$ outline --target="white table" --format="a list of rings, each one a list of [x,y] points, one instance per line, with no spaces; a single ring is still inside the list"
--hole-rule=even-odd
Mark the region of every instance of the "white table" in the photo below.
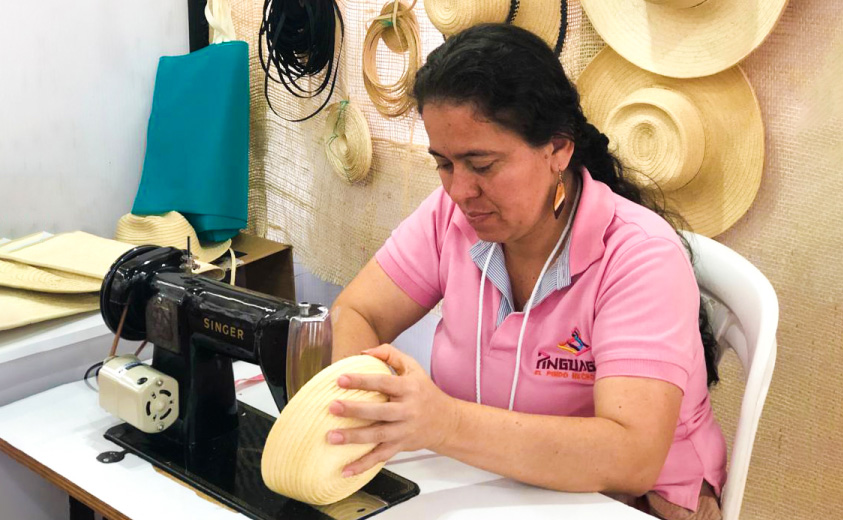
[[[110,519],[160,520],[164,518],[241,519],[247,518],[198,495],[194,490],[154,470],[152,465],[133,455],[128,455],[120,463],[102,464],[94,458],[101,452],[120,449],[102,436],[105,430],[121,422],[98,407],[96,393],[79,381],[51,389],[0,408],[0,450],[65,490],[72,496]],[[469,466],[455,460],[426,451],[399,454],[387,464],[390,470],[417,483],[422,494],[375,516],[379,519],[481,519],[486,520],[519,518],[530,519],[646,519],[650,517],[600,494],[576,494],[556,492],[528,486]],[[278,415],[266,385],[260,384],[245,389],[237,395],[239,399],[273,415]],[[235,377],[242,378],[257,374],[258,367],[244,363],[235,363]]]

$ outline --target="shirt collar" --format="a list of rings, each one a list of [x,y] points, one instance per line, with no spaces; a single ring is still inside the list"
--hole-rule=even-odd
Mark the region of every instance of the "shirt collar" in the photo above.
[[[581,174],[583,185],[579,203],[571,231],[570,248],[570,275],[574,276],[583,272],[592,264],[601,258],[605,251],[604,236],[614,217],[616,207],[614,195],[609,187],[602,182],[594,180],[587,169],[583,167]]]
[[[584,167],[581,172],[582,188],[569,240],[565,242],[562,252],[541,282],[534,306],[538,304],[554,291],[562,289],[570,285],[572,277],[584,271],[593,263],[601,258],[605,250],[603,237],[614,215],[615,205],[611,190],[608,186],[601,182],[593,180],[588,170]],[[473,237],[476,241],[469,251],[472,260],[481,272],[490,248],[495,248],[491,258],[487,276],[504,297],[510,309],[514,308],[509,277],[506,269],[503,251],[499,244],[480,240],[457,207],[457,223],[468,237]]]
[[[496,243],[479,240],[470,248],[469,253],[473,261],[481,273],[490,250],[494,248],[487,273],[487,277],[503,296],[508,306],[508,310],[501,313],[503,317],[514,309],[514,304],[509,276],[505,264],[505,259],[502,247]],[[562,251],[553,264],[549,267],[548,271],[542,279],[533,306],[537,306],[554,291],[562,289],[570,285],[571,281],[569,262],[571,240],[566,240]]]

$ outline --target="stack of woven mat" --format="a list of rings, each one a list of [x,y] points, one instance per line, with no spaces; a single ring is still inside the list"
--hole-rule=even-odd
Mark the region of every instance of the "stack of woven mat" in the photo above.
[[[44,232],[9,241],[5,239],[0,246],[0,331],[29,324],[99,309],[98,292],[105,275],[116,258],[135,246],[77,231],[55,235]]]

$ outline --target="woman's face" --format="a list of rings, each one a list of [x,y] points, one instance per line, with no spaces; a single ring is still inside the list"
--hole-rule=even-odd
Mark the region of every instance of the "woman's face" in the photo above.
[[[430,151],[437,163],[437,167],[444,189],[463,212],[481,240],[513,244],[553,225],[552,203],[559,171],[567,168],[573,148],[569,140],[559,137],[540,147],[533,147],[515,133],[493,122],[487,120],[470,106],[445,103],[425,104],[423,114],[424,124],[430,140]]]

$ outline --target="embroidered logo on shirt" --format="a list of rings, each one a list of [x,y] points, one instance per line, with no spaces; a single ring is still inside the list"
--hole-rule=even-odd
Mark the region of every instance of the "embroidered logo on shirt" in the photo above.
[[[590,350],[591,347],[581,339],[579,331],[575,328],[570,338],[564,343],[557,344],[557,348],[571,353],[578,356]]]
[[[593,360],[579,359],[581,355],[586,353],[592,349],[582,338],[578,329],[574,329],[569,339],[553,347],[546,347],[539,350],[534,373],[536,375],[569,379],[585,382],[594,382],[596,367]],[[573,358],[568,356],[573,354]]]

